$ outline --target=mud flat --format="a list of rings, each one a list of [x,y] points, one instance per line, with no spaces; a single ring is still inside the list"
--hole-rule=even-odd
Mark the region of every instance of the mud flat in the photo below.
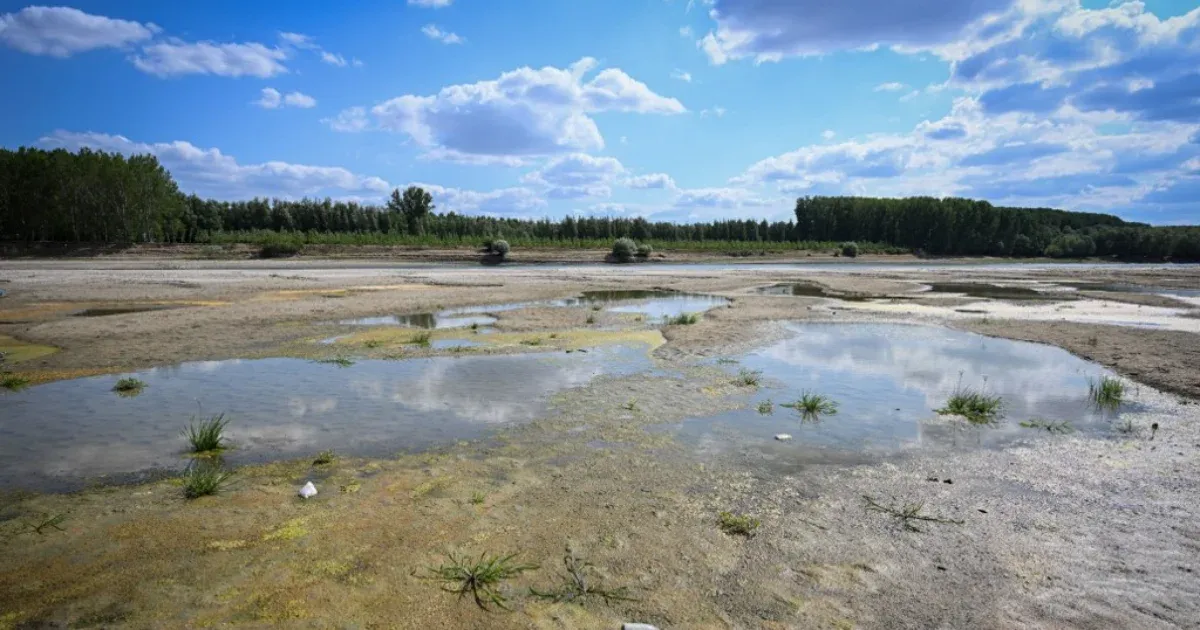
[[[1190,291],[1200,289],[1197,269],[1172,266],[873,265],[401,266],[360,261],[208,262],[140,258],[135,261],[1,261],[0,341],[7,392],[0,395],[0,627],[258,627],[615,628],[630,620],[671,628],[1106,627],[1185,628],[1200,618],[1200,528],[1200,319]],[[232,480],[216,495],[186,499],[182,472],[197,465],[179,434],[189,421],[225,412]],[[538,565],[497,585],[510,612],[444,591],[432,570],[454,557],[515,554],[515,562]],[[999,410],[970,419],[941,413],[955,394],[998,399]],[[1093,395],[1100,382],[1121,382],[1119,401]],[[136,396],[111,391],[121,376],[140,379]],[[815,395],[835,405],[807,414],[802,401]],[[587,574],[588,589],[573,588],[570,567]],[[295,495],[307,480],[320,490],[311,500]]]

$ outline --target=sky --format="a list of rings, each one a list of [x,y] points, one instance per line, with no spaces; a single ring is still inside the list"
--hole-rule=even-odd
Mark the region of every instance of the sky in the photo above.
[[[1200,11],[1195,0],[1100,1],[1060,0],[366,0],[338,3],[322,0],[92,1],[46,6],[0,2],[0,145],[155,153],[187,193],[223,199],[325,197],[380,204],[393,189],[419,184],[432,192],[439,211],[512,217],[643,216],[652,220],[789,219],[798,195],[969,196],[1001,205],[1096,211],[1154,224],[1200,224]]]

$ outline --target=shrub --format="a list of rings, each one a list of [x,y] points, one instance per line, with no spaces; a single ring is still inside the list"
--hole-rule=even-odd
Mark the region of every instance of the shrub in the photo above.
[[[718,524],[720,529],[727,534],[732,535],[739,535],[749,537],[760,527],[761,523],[758,519],[747,515],[736,514],[727,511],[723,511],[718,514]]]
[[[637,245],[631,238],[619,238],[613,243],[612,254],[615,259],[621,262],[631,262],[637,251]]]
[[[112,390],[120,394],[132,394],[139,393],[146,387],[146,383],[136,378],[130,377],[118,379]]]
[[[290,257],[298,255],[302,247],[295,243],[288,243],[282,242],[280,243],[271,243],[263,245],[258,253],[261,258],[273,258]]]
[[[841,244],[841,255],[847,257],[857,257],[859,250],[857,243],[853,242],[846,242]]]
[[[491,245],[491,251],[502,259],[506,257],[510,251],[510,244],[505,240],[494,240]]]
[[[636,251],[636,256],[644,259],[649,257],[653,252],[653,248],[650,244],[642,243],[637,246]]]

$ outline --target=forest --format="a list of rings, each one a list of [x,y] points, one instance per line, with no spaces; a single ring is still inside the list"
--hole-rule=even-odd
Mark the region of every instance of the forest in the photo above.
[[[899,199],[858,197],[806,197],[796,200],[795,221],[731,220],[684,224],[648,221],[644,218],[568,217],[559,220],[502,218],[436,212],[436,200],[420,187],[394,191],[386,204],[377,206],[325,199],[221,201],[185,194],[154,155],[127,156],[85,149],[76,152],[22,148],[14,151],[0,149],[0,240],[35,242],[176,243],[347,244],[475,247],[490,239],[505,238],[515,247],[609,247],[615,238],[629,237],[657,248],[739,252],[832,248],[843,242],[856,242],[863,253],[914,252],[933,255],[1049,256],[1059,258],[1110,257],[1153,260],[1200,260],[1200,227],[1153,227],[1104,214],[994,206],[986,201],[954,198],[914,197]]]

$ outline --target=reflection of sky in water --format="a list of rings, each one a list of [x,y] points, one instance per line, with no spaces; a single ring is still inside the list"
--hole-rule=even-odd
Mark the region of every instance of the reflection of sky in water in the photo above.
[[[754,403],[769,399],[777,405],[772,416],[760,416],[753,408],[684,424],[680,430],[702,449],[711,451],[731,438],[742,443],[769,441],[775,433],[791,433],[799,444],[854,450],[888,450],[927,443],[960,443],[999,444],[1018,435],[1032,435],[1031,431],[1019,427],[1020,421],[1036,417],[1068,421],[1081,430],[1105,426],[1108,419],[1088,405],[1088,378],[1111,373],[1055,347],[993,338],[941,328],[879,324],[804,324],[790,326],[795,336],[743,357],[738,367],[764,371],[765,385],[754,398]],[[999,427],[961,432],[955,423],[937,417],[933,410],[942,406],[961,380],[962,384],[1004,397],[1006,418]],[[799,398],[807,390],[831,397],[840,404],[838,413],[815,423],[802,423],[796,411],[778,405]],[[778,449],[779,445],[768,444],[765,448]]]
[[[446,357],[391,361],[360,361],[348,369],[293,359],[275,359],[190,363],[133,374],[149,385],[139,397],[121,399],[110,391],[117,376],[96,377],[47,384],[0,397],[0,487],[49,487],[48,477],[89,477],[182,466],[180,454],[186,443],[179,433],[193,415],[225,412],[231,420],[229,435],[237,447],[227,457],[234,464],[308,455],[330,447],[345,454],[381,455],[481,436],[498,425],[528,421],[542,413],[547,399],[557,391],[583,385],[600,374],[627,374],[651,368],[643,348],[613,347],[587,353]]]

